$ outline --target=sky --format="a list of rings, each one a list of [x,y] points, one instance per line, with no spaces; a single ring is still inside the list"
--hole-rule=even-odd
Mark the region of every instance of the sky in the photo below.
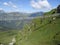
[[[28,13],[39,12],[42,11],[40,12],[45,12],[50,11],[50,10],[55,8],[60,4],[60,0],[0,0],[0,10],[3,10],[7,12],[19,12]]]

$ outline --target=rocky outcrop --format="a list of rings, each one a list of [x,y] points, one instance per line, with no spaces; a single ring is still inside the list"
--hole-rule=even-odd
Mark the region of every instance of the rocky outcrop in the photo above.
[[[60,13],[60,5],[58,5],[57,9],[57,13]]]

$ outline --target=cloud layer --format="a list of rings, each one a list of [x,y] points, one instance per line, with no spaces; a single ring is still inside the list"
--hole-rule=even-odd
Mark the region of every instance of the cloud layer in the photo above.
[[[36,0],[31,0],[31,5],[33,8],[40,9],[50,9],[51,7],[51,6],[47,0],[40,0],[34,1]]]

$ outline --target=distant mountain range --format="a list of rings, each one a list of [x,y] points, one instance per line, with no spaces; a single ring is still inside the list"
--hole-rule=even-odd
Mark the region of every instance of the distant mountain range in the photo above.
[[[18,30],[23,28],[24,24],[28,24],[31,20],[32,19],[28,19],[18,20],[6,20],[6,21],[3,19],[11,19],[14,18],[12,19],[18,18],[16,19],[23,17],[21,18],[28,17],[36,17],[44,15],[43,14],[43,12],[30,13],[24,13],[16,12],[12,12],[8,13],[2,10],[0,10],[0,30],[5,30],[14,29],[18,29]]]
[[[25,17],[33,17],[42,16],[43,14],[43,12],[39,12],[31,13],[26,13],[14,12],[10,12],[8,13],[3,10],[0,10],[0,15],[12,16],[16,16]]]
[[[35,12],[37,13],[33,13],[28,17],[36,17],[44,15],[43,14],[43,12]]]

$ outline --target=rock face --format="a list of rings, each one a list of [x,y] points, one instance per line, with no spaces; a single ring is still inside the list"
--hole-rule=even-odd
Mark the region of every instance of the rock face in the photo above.
[[[57,13],[60,13],[60,5],[58,5],[57,9]]]

